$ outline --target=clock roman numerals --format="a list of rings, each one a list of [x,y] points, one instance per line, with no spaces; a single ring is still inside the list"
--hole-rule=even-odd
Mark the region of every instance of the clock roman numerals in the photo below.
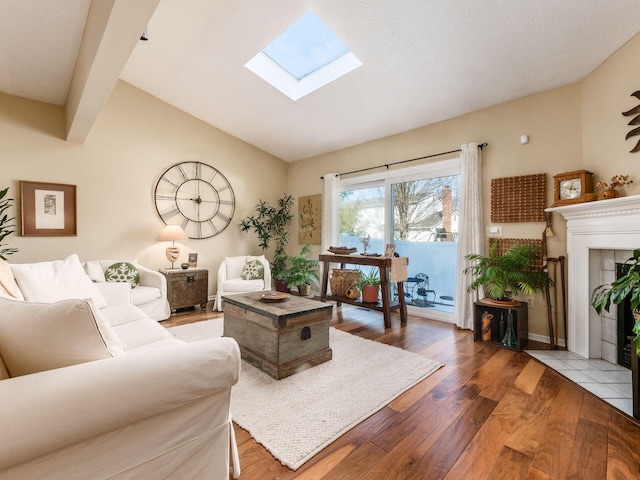
[[[154,194],[155,205],[159,216],[165,223],[180,224],[190,238],[198,239],[209,238],[219,234],[231,223],[235,208],[235,197],[231,186],[225,176],[216,169],[204,163],[192,161],[177,163],[170,167],[162,174],[157,183]]]

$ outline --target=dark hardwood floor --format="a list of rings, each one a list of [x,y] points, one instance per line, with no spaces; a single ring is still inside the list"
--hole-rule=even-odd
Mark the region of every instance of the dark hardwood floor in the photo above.
[[[444,323],[410,316],[407,326],[401,328],[398,315],[393,315],[392,328],[384,330],[381,313],[344,306],[334,309],[332,326],[359,336],[391,345],[440,360],[445,366],[338,439],[295,472],[283,466],[243,430],[236,426],[243,480],[283,480],[287,479],[320,480],[354,479],[369,480],[416,479],[509,479],[549,480],[554,479],[640,479],[640,424],[527,355],[474,342],[471,333]],[[172,326],[217,317],[221,314],[196,310],[191,313],[179,313],[162,324]]]

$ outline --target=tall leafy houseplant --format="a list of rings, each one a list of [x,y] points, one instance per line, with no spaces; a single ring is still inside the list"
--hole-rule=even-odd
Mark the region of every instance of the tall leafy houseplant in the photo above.
[[[489,298],[500,301],[510,301],[514,292],[521,291],[528,295],[533,295],[539,292],[544,296],[545,288],[553,283],[547,272],[537,264],[539,256],[539,251],[535,246],[527,245],[512,248],[499,256],[497,252],[497,242],[490,246],[490,253],[488,257],[477,254],[466,255],[466,259],[474,263],[465,269],[464,273],[472,273],[473,281],[469,287],[469,291],[476,290],[483,286],[485,293]]]
[[[635,335],[634,342],[637,356],[640,356],[640,273],[637,268],[640,264],[640,249],[635,249],[632,256],[625,261],[624,274],[609,285],[605,284],[599,286],[594,289],[591,296],[591,304],[599,315],[605,309],[608,313],[611,304],[621,304],[628,296],[634,316],[635,322],[633,329]]]
[[[268,249],[273,243],[274,246],[274,260],[271,266],[274,278],[278,278],[278,276],[286,267],[286,260],[285,249],[288,243],[289,235],[287,228],[292,221],[293,215],[291,212],[293,204],[293,198],[289,195],[285,194],[278,201],[277,206],[273,206],[262,200],[259,201],[255,208],[256,214],[248,217],[240,221],[239,228],[244,232],[252,231],[257,235],[260,247],[264,250]]]
[[[5,244],[2,243],[8,235],[14,232],[15,227],[12,223],[15,217],[8,218],[7,210],[12,207],[11,202],[14,200],[10,198],[5,198],[9,189],[8,187],[0,191],[0,259],[6,260],[6,256],[16,253],[19,249],[5,247]]]

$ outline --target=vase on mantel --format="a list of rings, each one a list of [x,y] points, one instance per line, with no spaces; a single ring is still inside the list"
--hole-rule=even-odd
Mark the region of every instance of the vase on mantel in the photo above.
[[[606,189],[608,190],[603,190],[600,192],[599,199],[602,200],[608,199],[615,198],[619,197],[619,193],[617,190],[613,189]]]

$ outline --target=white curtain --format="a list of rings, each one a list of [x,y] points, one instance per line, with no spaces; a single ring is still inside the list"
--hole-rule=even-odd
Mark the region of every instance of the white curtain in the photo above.
[[[338,246],[339,236],[339,205],[340,183],[339,173],[328,173],[323,176],[324,182],[323,190],[322,209],[321,251],[321,253],[326,253],[329,246]],[[325,264],[321,261],[321,270]],[[328,293],[331,285],[327,285]]]
[[[461,146],[461,182],[462,188],[460,202],[460,215],[461,221],[459,225],[457,262],[458,268],[454,314],[455,323],[458,327],[473,330],[474,304],[475,292],[468,292],[468,287],[472,280],[470,276],[462,273],[468,264],[465,256],[473,253],[484,254],[484,234],[482,202],[482,177],[481,172],[482,152],[477,143],[470,143]]]
[[[337,246],[339,237],[339,204],[340,182],[339,174],[335,173],[328,173],[324,175],[324,181],[322,205],[322,226],[321,251],[324,252],[331,246]]]

